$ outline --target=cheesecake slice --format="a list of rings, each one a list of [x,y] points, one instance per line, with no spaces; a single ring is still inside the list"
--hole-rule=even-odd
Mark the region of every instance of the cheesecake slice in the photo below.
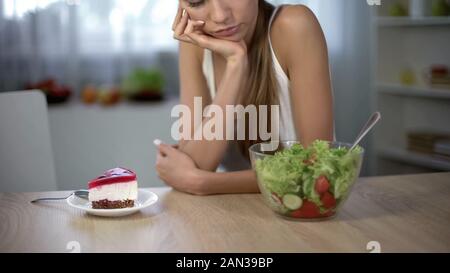
[[[138,194],[138,187],[136,174],[132,171],[127,169],[118,167],[113,169],[108,170],[98,177],[88,183],[89,195],[89,200],[92,204],[92,208],[97,209],[113,209],[133,207]]]

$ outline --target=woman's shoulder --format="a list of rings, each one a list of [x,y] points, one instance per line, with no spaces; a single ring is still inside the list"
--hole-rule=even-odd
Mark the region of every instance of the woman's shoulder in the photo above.
[[[293,32],[298,33],[304,31],[312,31],[311,27],[315,27],[319,24],[317,19],[313,12],[307,6],[299,4],[300,5],[284,5],[280,7],[278,12],[273,22],[272,28],[277,31],[284,32]]]
[[[323,33],[319,23],[314,13],[305,5],[282,5],[280,8],[274,19],[270,33],[273,48],[281,65],[286,72],[287,70],[287,60],[292,59],[293,55],[298,53],[311,38],[323,38]]]

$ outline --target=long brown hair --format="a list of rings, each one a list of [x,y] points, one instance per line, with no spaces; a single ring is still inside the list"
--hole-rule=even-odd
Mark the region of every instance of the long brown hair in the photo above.
[[[270,106],[278,104],[278,85],[273,67],[273,63],[271,51],[269,43],[269,24],[271,16],[275,9],[273,5],[263,0],[259,0],[258,7],[259,11],[255,30],[251,41],[248,53],[249,57],[249,65],[250,69],[247,87],[248,92],[245,97],[243,102],[243,106],[254,105],[259,109],[259,105],[267,105],[269,110],[267,123],[267,127],[270,133],[271,127],[270,110]],[[249,123],[246,119],[246,140],[238,141],[241,153],[248,158],[248,148],[252,145],[261,141],[259,134],[257,140],[248,140]]]

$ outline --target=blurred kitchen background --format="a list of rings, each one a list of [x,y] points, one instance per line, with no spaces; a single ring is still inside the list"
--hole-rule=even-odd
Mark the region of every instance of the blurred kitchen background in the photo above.
[[[152,142],[157,137],[171,144],[170,129],[174,120],[170,116],[171,107],[178,103],[179,84],[178,79],[177,42],[172,39],[171,27],[178,5],[176,0],[0,0],[0,158],[1,172],[10,173],[9,180],[1,179],[0,191],[64,190],[85,188],[88,181],[107,169],[117,166],[129,167],[137,172],[142,187],[163,185],[154,172],[155,152]],[[372,112],[379,109],[383,116],[382,121],[362,145],[367,149],[362,176],[427,172],[450,171],[450,3],[446,0],[385,0],[375,1],[353,0],[308,0],[302,1],[270,0],[274,4],[302,3],[311,8],[318,18],[325,33],[329,49],[335,101],[336,134],[339,141],[351,142]],[[40,89],[46,97],[46,110],[32,110],[26,123],[22,120],[27,114],[4,96],[9,91],[27,90]],[[29,102],[29,110],[39,103]],[[38,183],[38,179],[45,180],[45,187]]]

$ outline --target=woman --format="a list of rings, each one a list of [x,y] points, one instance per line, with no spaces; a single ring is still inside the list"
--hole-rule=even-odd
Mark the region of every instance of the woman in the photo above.
[[[181,103],[188,106],[194,114],[194,97],[201,97],[203,106],[216,105],[225,110],[226,105],[280,105],[280,140],[299,140],[306,146],[318,139],[330,141],[334,139],[332,95],[326,42],[320,26],[313,13],[303,5],[282,6],[276,9],[264,0],[180,0],[178,13],[173,24],[174,38],[180,41],[179,53],[181,92]],[[159,152],[157,158],[156,169],[160,178],[175,189],[197,195],[258,192],[256,177],[249,164],[247,149],[255,141],[199,140],[182,139],[176,148],[165,144],[158,145]],[[227,167],[227,172],[215,172],[221,163]]]

